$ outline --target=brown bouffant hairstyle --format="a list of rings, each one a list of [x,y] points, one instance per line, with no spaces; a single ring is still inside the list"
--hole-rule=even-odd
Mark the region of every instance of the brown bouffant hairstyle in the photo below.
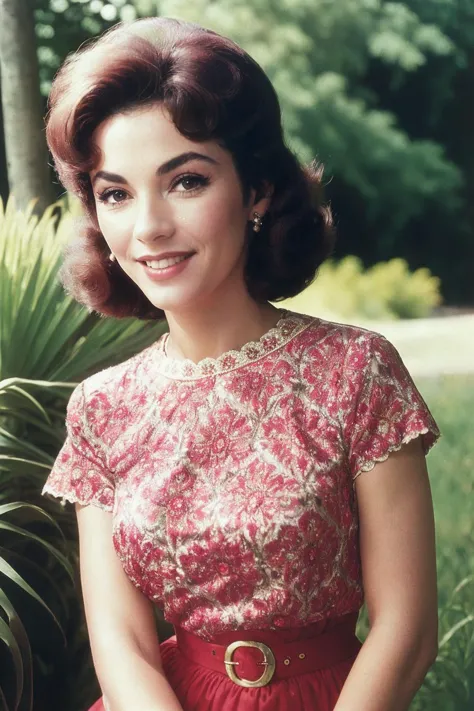
[[[231,153],[246,203],[252,187],[256,190],[258,200],[272,186],[272,200],[260,232],[255,233],[248,224],[245,276],[248,292],[257,302],[276,301],[298,294],[314,279],[318,267],[331,251],[333,236],[330,210],[321,203],[321,169],[315,165],[303,167],[285,143],[282,127],[280,106],[273,86],[261,67],[234,42],[200,26],[174,19],[160,17],[139,20],[128,25],[120,24],[67,58],[53,82],[47,119],[47,138],[59,178],[66,189],[79,197],[85,209],[83,219],[65,250],[60,278],[67,292],[91,311],[120,318],[163,319],[164,313],[153,305],[117,263],[109,260],[109,249],[99,228],[89,174],[98,159],[92,140],[93,133],[100,123],[113,114],[157,102],[167,109],[178,131],[194,142],[214,140]]]

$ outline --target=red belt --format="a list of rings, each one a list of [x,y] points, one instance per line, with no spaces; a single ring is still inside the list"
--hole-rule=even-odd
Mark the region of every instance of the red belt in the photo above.
[[[349,615],[346,620],[328,630],[309,638],[292,641],[281,641],[281,631],[275,632],[268,630],[255,630],[251,632],[252,639],[237,639],[227,646],[206,641],[180,627],[175,627],[177,644],[180,651],[188,660],[223,674],[227,674],[236,685],[247,687],[259,687],[267,685],[272,679],[278,680],[323,669],[356,656],[362,645],[355,635],[354,627],[357,616]],[[248,637],[248,631],[239,633],[241,637]],[[240,636],[236,631],[235,636]]]

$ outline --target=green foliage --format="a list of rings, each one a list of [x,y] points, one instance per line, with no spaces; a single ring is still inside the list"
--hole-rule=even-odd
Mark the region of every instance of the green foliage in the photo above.
[[[49,92],[53,76],[68,53],[76,49],[89,38],[99,34],[119,21],[128,22],[133,21],[139,15],[153,15],[156,11],[156,0],[135,0],[131,3],[127,0],[35,0],[36,33],[38,40],[38,54],[40,65],[40,79],[42,92],[46,96]]]
[[[280,96],[289,145],[304,161],[316,156],[324,165],[329,179],[327,191],[339,224],[338,256],[355,252],[368,264],[402,255],[412,264],[424,263],[441,276],[447,300],[459,300],[474,296],[468,265],[473,258],[472,219],[466,212],[463,190],[466,177],[468,190],[474,179],[470,148],[473,117],[468,97],[473,95],[472,78],[459,85],[458,72],[467,70],[474,40],[474,12],[470,0],[405,0],[401,3],[378,0],[204,0],[35,0],[42,89],[46,96],[54,73],[67,54],[120,19],[129,20],[136,16],[162,14],[192,20],[230,36],[247,49],[267,71]],[[449,244],[444,238],[449,229]],[[449,258],[453,249],[457,258]]]
[[[73,226],[73,215],[58,204],[47,210],[40,219],[29,212],[19,213],[11,200],[6,208],[0,203],[0,528],[2,535],[0,554],[0,651],[2,661],[0,675],[0,709],[30,711],[32,707],[32,680],[35,684],[35,701],[39,699],[49,676],[59,672],[58,659],[87,665],[88,651],[81,627],[83,620],[72,567],[78,557],[74,512],[40,496],[42,485],[64,440],[64,419],[67,400],[77,381],[98,370],[124,360],[156,340],[163,330],[163,324],[141,322],[135,319],[104,319],[82,307],[65,294],[57,278],[63,246]],[[67,692],[61,675],[54,683],[55,691],[44,707],[65,708],[60,700]],[[75,692],[78,697],[90,688],[90,683]]]
[[[212,3],[202,0],[162,0],[158,2],[115,0],[107,3],[100,0],[37,0],[37,29],[43,91],[48,91],[53,74],[67,53],[92,35],[98,34],[118,20],[156,12],[197,22],[231,37],[247,49],[267,71],[280,96],[289,143],[302,159],[308,160],[316,155],[323,161],[329,174],[334,175],[360,194],[366,204],[368,220],[372,223],[383,221],[383,234],[394,235],[426,208],[426,202],[444,195],[445,204],[456,205],[455,191],[460,187],[460,175],[435,142],[413,140],[397,126],[395,115],[378,109],[374,96],[368,93],[363,80],[371,61],[377,59],[389,65],[398,79],[424,65],[430,56],[445,56],[453,51],[453,44],[435,24],[421,22],[419,16],[403,3],[385,3],[380,0],[340,0],[336,3],[325,0],[279,0],[273,1],[221,0]]]
[[[387,239],[400,231],[409,221],[426,209],[427,201],[438,199],[442,193],[446,205],[453,207],[457,204],[456,192],[462,181],[455,166],[446,159],[440,146],[429,140],[414,140],[398,127],[395,116],[378,108],[374,96],[368,92],[363,80],[371,61],[378,59],[391,66],[393,72],[404,75],[423,66],[431,55],[443,56],[452,51],[452,43],[436,26],[424,23],[402,3],[385,3],[378,0],[340,0],[336,3],[323,0],[264,1],[249,3],[245,0],[222,0],[212,3],[202,0],[160,0],[160,13],[197,22],[231,37],[244,47],[264,68],[272,80],[281,100],[284,120],[290,144],[302,159],[307,160],[317,155],[330,175],[335,175],[363,198],[369,223],[376,224]]]
[[[406,3],[394,2],[386,2],[382,9],[384,12],[378,28],[371,37],[369,49],[372,56],[379,58],[388,63],[400,66],[404,70],[410,72],[415,70],[426,63],[426,52],[433,52],[440,55],[450,53],[454,47],[436,24],[427,25],[420,23],[419,15],[410,10]]]
[[[443,436],[428,458],[436,522],[439,602],[440,609],[438,657],[413,705],[413,711],[466,711],[474,707],[474,474],[474,438],[471,413],[474,394],[474,378],[470,376],[446,376],[419,382],[419,387],[439,424]]]
[[[474,42],[474,6],[471,0],[437,0],[428,2],[424,0],[405,0],[405,2],[424,22],[431,23],[442,31],[444,35],[451,39],[455,57],[460,67],[465,68],[469,63],[468,49]]]
[[[373,293],[380,295],[382,301],[386,306],[387,315],[400,318],[416,318],[429,315],[432,310],[441,303],[440,286],[440,280],[432,275],[427,268],[419,268],[414,273],[410,272],[406,261],[401,259],[394,259],[389,262],[377,264],[367,270],[365,278],[366,302],[370,302]]]
[[[471,424],[472,403],[474,395],[474,378],[470,376],[444,376],[439,378],[421,379],[417,384],[440,427],[442,438],[427,457],[435,512],[436,532],[439,607],[439,653],[411,707],[411,711],[468,711],[474,707],[474,502],[474,436]],[[358,635],[364,640],[368,632],[367,610],[365,606],[358,622]]]
[[[441,610],[439,620],[440,629],[439,652],[435,663],[428,674],[423,686],[413,704],[412,711],[464,711],[470,708],[474,700],[474,604],[474,575],[469,575],[460,581],[452,593],[449,603]]]
[[[411,273],[405,260],[395,259],[385,263],[379,263],[364,271],[361,260],[353,256],[347,256],[339,262],[329,260],[322,265],[315,281],[300,294],[283,302],[289,308],[315,315],[325,314],[330,317],[351,319],[356,318],[381,320],[403,318],[415,318],[429,315],[432,310],[441,303],[440,280],[423,267]]]
[[[5,210],[0,201],[0,378],[19,377],[44,380],[74,380],[98,368],[105,362],[115,363],[137,352],[155,339],[164,326],[144,323],[134,319],[104,319],[82,307],[65,294],[57,276],[61,263],[62,249],[74,226],[74,215],[64,210],[59,222],[55,213],[62,208],[58,205],[47,210],[39,220],[29,212],[17,212],[12,199]]]
[[[72,567],[67,558],[56,545],[52,545],[48,540],[35,534],[33,524],[42,519],[48,521],[50,525],[49,538],[57,539],[64,536],[54,518],[36,505],[15,501],[10,503],[0,504],[0,527],[3,544],[0,548],[0,610],[7,619],[0,618],[0,639],[10,651],[13,673],[8,674],[5,679],[0,678],[0,698],[4,701],[6,709],[31,709],[33,701],[33,659],[30,641],[20,615],[10,600],[18,596],[19,589],[28,595],[29,605],[40,606],[48,615],[53,625],[56,624],[65,645],[66,641],[62,621],[63,615],[53,610],[53,604],[45,602],[18,570],[28,562],[36,567],[38,556],[37,550],[32,560],[28,560],[28,553],[35,550],[34,543],[46,550],[50,570],[43,570],[43,579],[47,580],[51,589],[58,591],[57,583],[51,573],[52,563],[57,562],[73,583],[73,574]],[[8,490],[3,485],[0,489],[0,501],[10,496]],[[63,613],[67,605],[63,596]],[[18,526],[18,519],[25,524]],[[14,515],[13,521],[8,519]],[[9,592],[9,598],[5,590]]]

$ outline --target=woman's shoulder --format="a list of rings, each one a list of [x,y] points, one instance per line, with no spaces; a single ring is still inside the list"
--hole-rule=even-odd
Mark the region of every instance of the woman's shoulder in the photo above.
[[[134,398],[135,391],[143,384],[144,378],[142,372],[148,348],[120,362],[102,369],[86,377],[78,383],[69,400],[68,411],[75,408],[84,408],[88,414],[112,407],[116,408],[122,404]]]
[[[389,359],[398,356],[396,349],[383,335],[366,327],[329,320],[303,314],[299,316],[306,327],[298,335],[299,346],[312,355],[321,355],[326,363],[338,363],[343,360],[349,366],[356,361],[360,366],[364,358],[369,360],[374,352],[384,351]]]

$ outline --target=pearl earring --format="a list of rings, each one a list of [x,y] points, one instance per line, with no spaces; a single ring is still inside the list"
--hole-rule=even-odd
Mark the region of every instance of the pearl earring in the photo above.
[[[110,261],[112,262],[116,261],[116,258],[114,254],[112,253],[110,253],[109,258]]]
[[[259,232],[262,226],[263,222],[263,215],[259,214],[258,212],[254,212],[253,215],[253,231],[255,232]]]

